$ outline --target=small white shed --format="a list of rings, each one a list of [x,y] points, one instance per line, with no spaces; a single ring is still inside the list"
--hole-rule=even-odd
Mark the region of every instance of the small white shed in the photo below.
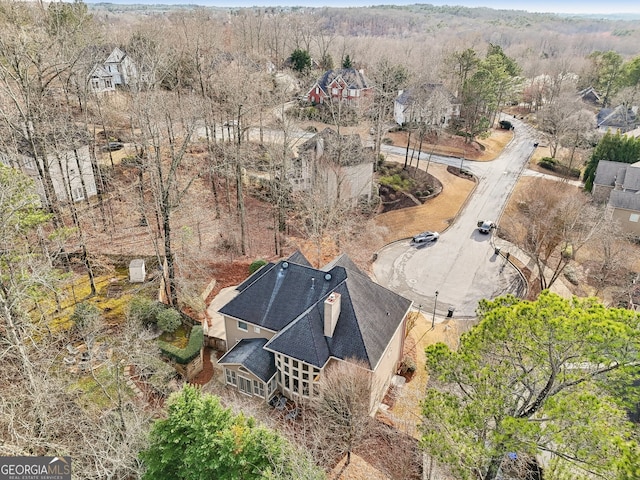
[[[132,259],[129,265],[129,281],[132,283],[144,283],[146,275],[145,267],[145,263],[143,259]]]

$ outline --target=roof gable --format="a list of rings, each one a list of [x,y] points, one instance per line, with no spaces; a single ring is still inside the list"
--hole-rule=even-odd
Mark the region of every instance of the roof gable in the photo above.
[[[617,208],[634,211],[640,211],[640,194],[633,192],[618,190],[613,190],[610,194],[609,201],[609,205],[615,208]]]
[[[292,263],[294,263],[305,266],[312,267],[311,263],[308,260],[299,250],[296,250],[295,252],[288,257],[288,261]]]
[[[362,275],[366,275],[346,254],[342,254],[337,257],[326,265],[322,267],[322,271],[327,271],[331,270],[334,266],[340,266],[351,272],[355,272]]]
[[[370,88],[369,82],[362,71],[352,68],[342,68],[344,69],[329,70],[318,80],[317,84],[327,93],[329,87],[335,80],[342,82],[347,88],[361,90]]]
[[[377,284],[366,276],[350,271],[347,283],[355,317],[358,323],[360,333],[372,370],[376,367],[388,345],[403,321],[412,304],[410,300],[387,289]],[[335,355],[341,358],[348,358],[348,352],[344,352],[344,356]]]
[[[269,381],[276,372],[274,357],[272,353],[263,348],[267,341],[265,338],[253,338],[251,339],[242,339],[230,350],[221,357],[218,361],[219,364],[237,364],[242,366],[261,380],[265,382]]]
[[[601,185],[614,186],[616,181],[624,181],[624,176],[620,179],[620,170],[626,170],[627,164],[620,162],[606,161],[608,160],[602,160],[598,162],[594,179],[594,184]]]
[[[91,78],[112,78],[112,74],[108,72],[100,65],[95,65],[92,69],[89,76]]]
[[[118,47],[115,47],[111,52],[107,58],[104,63],[120,63],[126,55],[126,54],[123,50]]]
[[[324,337],[324,301],[330,292],[326,295],[272,338],[264,347],[273,351],[281,353],[321,368],[331,356],[342,360],[357,359],[367,364],[371,370],[375,369],[388,345],[396,333],[411,305],[411,301],[377,284],[358,270],[347,270],[346,280],[333,290],[341,295],[341,305],[340,314],[332,336]],[[347,255],[339,257],[342,263],[354,265]],[[333,270],[345,267],[333,266]]]
[[[344,269],[334,268],[330,272],[326,272],[283,260],[267,269],[264,267],[258,271],[262,274],[247,286],[233,299],[218,311],[221,313],[275,331],[281,330],[290,322],[298,317],[321,298],[325,296],[344,280],[346,276]]]
[[[593,104],[597,104],[601,103],[601,97],[597,91],[592,87],[588,87],[578,92],[579,98],[586,102],[592,103]]]

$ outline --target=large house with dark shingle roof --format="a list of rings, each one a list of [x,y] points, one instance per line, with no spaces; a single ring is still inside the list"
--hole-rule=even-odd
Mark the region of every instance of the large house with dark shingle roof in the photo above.
[[[597,202],[607,203],[609,215],[616,220],[624,231],[640,237],[640,161],[632,164],[600,160],[597,167],[592,190],[593,197]]]
[[[329,70],[317,81],[308,92],[306,97],[309,102],[316,104],[322,104],[328,101],[344,101],[348,103],[355,103],[372,94],[373,90],[362,70],[358,70],[354,68],[344,68],[336,70]]]
[[[225,384],[249,396],[254,396],[268,401],[278,391],[292,400],[303,403],[318,394],[323,369],[332,362],[359,361],[368,367],[362,374],[370,375],[372,388],[370,404],[372,412],[381,400],[401,362],[406,328],[406,318],[411,306],[411,301],[375,283],[346,256],[342,255],[321,269],[313,268],[304,256],[298,252],[287,259],[265,265],[237,287],[238,294],[218,311],[224,318],[228,351],[217,362],[223,367]]]

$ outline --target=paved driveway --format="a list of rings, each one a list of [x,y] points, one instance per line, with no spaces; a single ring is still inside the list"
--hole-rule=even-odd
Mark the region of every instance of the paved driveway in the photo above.
[[[484,235],[478,232],[476,224],[479,219],[498,220],[516,183],[533,151],[534,135],[526,125],[515,120],[516,132],[514,138],[497,159],[491,162],[464,162],[463,168],[472,172],[478,178],[478,186],[451,226],[440,237],[439,241],[417,248],[409,244],[409,240],[402,240],[388,245],[379,251],[373,266],[373,273],[378,283],[414,301],[415,306],[433,314],[434,306],[437,318],[446,315],[450,306],[454,309],[454,317],[474,317],[478,301],[483,298],[491,298],[508,293],[522,294],[526,287],[518,272],[501,256],[496,254],[491,235]],[[431,161],[459,167],[464,160],[433,156]]]

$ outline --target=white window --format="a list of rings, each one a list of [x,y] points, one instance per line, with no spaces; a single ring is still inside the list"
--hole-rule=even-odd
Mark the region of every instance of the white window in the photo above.
[[[338,88],[334,88],[336,87],[332,88],[332,94],[334,95],[338,95],[339,93],[339,92]]]
[[[629,221],[632,222],[636,222],[636,223],[640,221],[640,214],[631,214],[629,218]]]
[[[256,333],[260,333],[261,329],[260,331],[260,327],[256,326],[254,326],[254,332]]]
[[[268,395],[271,396],[271,395],[276,389],[277,382],[277,378],[274,376],[270,382],[268,383],[267,390]]]
[[[226,383],[232,385],[236,386],[237,385],[236,372],[232,370],[228,369],[225,369],[226,377]]]
[[[112,81],[109,79],[105,79],[105,87],[107,88],[111,88],[112,86]]]
[[[316,87],[315,90],[315,94],[318,95],[319,93],[319,87]]]
[[[93,80],[92,81],[92,87],[95,89],[99,89],[100,87],[99,80],[95,79]]]
[[[84,199],[85,198],[84,191],[82,187],[78,188],[76,188],[72,190],[72,197],[74,201],[79,201]]]
[[[253,380],[254,394],[255,395],[259,396],[264,398],[265,394],[264,393],[264,383],[257,380]]]
[[[251,395],[252,393],[251,380],[245,378],[241,376],[238,376],[238,389],[242,392],[246,394]]]
[[[238,329],[246,332],[248,331],[248,327],[247,323],[242,321],[238,321],[237,323],[237,327]]]

